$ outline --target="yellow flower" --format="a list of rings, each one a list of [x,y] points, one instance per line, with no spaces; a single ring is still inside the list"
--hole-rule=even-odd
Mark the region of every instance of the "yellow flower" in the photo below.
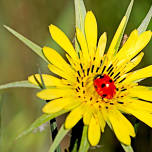
[[[47,68],[59,77],[52,76],[46,74],[42,75],[46,88],[39,92],[38,92],[37,96],[43,100],[52,100],[43,107],[43,112],[49,114],[57,112],[64,109],[70,112],[65,121],[65,128],[70,129],[81,119],[83,119],[84,124],[88,126],[88,138],[91,145],[94,146],[99,142],[101,134],[104,130],[106,123],[111,127],[119,141],[127,145],[131,145],[131,140],[130,136],[135,137],[135,133],[134,128],[130,122],[126,119],[122,113],[131,114],[151,127],[152,127],[152,104],[150,103],[152,100],[152,88],[139,85],[138,82],[148,77],[152,77],[152,65],[132,72],[131,70],[138,64],[139,64],[144,54],[142,50],[150,40],[152,35],[151,31],[146,31],[139,35],[137,30],[135,30],[131,33],[128,39],[122,47],[116,53],[115,49],[118,43],[120,34],[124,28],[126,21],[126,17],[123,18],[118,28],[107,53],[104,53],[105,51],[107,39],[106,33],[102,33],[97,44],[97,26],[96,19],[93,13],[90,11],[86,13],[85,22],[85,36],[80,29],[76,28],[76,36],[80,46],[81,51],[77,53],[70,41],[67,37],[60,29],[53,25],[50,25],[49,28],[52,38],[65,50],[67,59],[69,61],[65,61],[54,49],[47,47],[43,47],[43,53],[50,63]],[[35,78],[41,83],[40,76],[41,75],[37,74],[33,76],[30,76],[28,80],[37,85]]]

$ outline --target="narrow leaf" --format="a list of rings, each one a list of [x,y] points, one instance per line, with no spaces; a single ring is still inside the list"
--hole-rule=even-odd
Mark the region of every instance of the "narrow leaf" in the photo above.
[[[88,126],[84,126],[83,129],[83,131],[80,145],[79,152],[87,152],[90,146],[88,139]]]
[[[151,20],[152,16],[152,5],[149,10],[149,11],[144,19],[140,25],[137,30],[138,30],[139,33],[143,33],[142,32],[146,31],[147,28]]]
[[[128,145],[121,144],[121,145],[123,148],[125,152],[134,152],[131,146],[126,146]]]
[[[42,48],[38,46],[38,45],[29,40],[20,34],[16,32],[16,31],[9,27],[5,25],[4,26],[5,28],[20,40],[31,49],[45,61],[48,63],[48,62],[44,56],[42,52]]]
[[[83,0],[74,0],[75,6],[75,12],[76,22],[75,20],[76,24],[76,28],[77,26],[85,35],[84,28],[84,22],[86,14],[86,10]],[[75,48],[78,53],[80,50],[79,44],[78,43],[76,37],[75,38]]]
[[[40,126],[50,120],[58,116],[67,112],[69,111],[61,110],[63,111],[56,112],[58,113],[50,114],[44,114],[34,121],[30,127],[24,131],[18,136],[17,137],[16,139],[18,139],[32,132],[32,131]]]
[[[84,34],[84,22],[86,14],[86,10],[83,0],[74,0],[75,5],[75,9],[76,23],[76,27],[78,27]]]
[[[78,144],[78,139],[76,139],[74,145],[73,150],[72,148],[72,152],[77,152]]]
[[[30,83],[26,80],[25,81],[21,81],[9,83],[1,85],[0,86],[0,90],[11,88],[21,87],[34,88],[39,88],[39,87]]]
[[[116,45],[115,48],[116,52],[114,53],[116,54],[119,48],[123,35],[127,24],[130,16],[131,11],[133,6],[134,0],[131,0],[130,4],[129,5],[125,14],[126,18],[126,21],[123,29],[120,35]]]
[[[70,130],[69,129],[65,129],[64,126],[65,125],[62,125],[54,141],[49,150],[49,152],[54,152],[62,140],[65,136]]]

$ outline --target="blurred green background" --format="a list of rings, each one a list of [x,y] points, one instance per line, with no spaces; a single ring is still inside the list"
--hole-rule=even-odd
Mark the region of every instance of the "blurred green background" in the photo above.
[[[34,73],[37,73],[39,68],[44,72],[48,73],[47,66],[43,61],[21,42],[4,29],[3,24],[8,25],[29,39],[41,46],[48,45],[58,50],[63,56],[63,51],[53,42],[48,31],[48,25],[53,24],[58,25],[69,37],[72,41],[74,36],[74,27],[75,23],[74,14],[74,4],[73,0],[0,0],[0,72],[1,70],[0,79],[0,84],[27,79],[28,76]],[[0,152],[47,152],[50,145],[50,131],[48,125],[43,132],[37,130],[33,133],[17,141],[14,140],[16,136],[33,122],[36,118],[42,114],[41,109],[44,103],[35,96],[36,90],[32,89],[19,88],[15,89],[9,89],[1,91],[2,99],[0,103],[1,114],[0,145]],[[108,45],[111,40],[118,25],[125,12],[130,0],[84,0],[87,10],[92,10],[97,18],[99,34],[106,31],[108,35]],[[135,0],[133,10],[125,33],[129,34],[134,29],[138,27],[152,4],[152,0]],[[142,123],[140,123],[136,139],[131,142],[136,152],[152,152],[152,129]],[[107,127],[101,139],[101,146],[96,149],[92,149],[91,151],[118,152],[123,152],[123,150],[112,132]],[[152,40],[144,50],[145,54],[146,53],[142,62],[137,68],[152,64]],[[142,82],[146,85],[152,85],[152,79],[149,79]],[[152,22],[147,29],[152,29]]]

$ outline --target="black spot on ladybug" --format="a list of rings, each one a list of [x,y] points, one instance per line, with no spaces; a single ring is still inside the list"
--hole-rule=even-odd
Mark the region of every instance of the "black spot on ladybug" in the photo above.
[[[110,78],[109,82],[112,83],[112,80]]]
[[[102,97],[106,97],[107,95],[108,94],[103,94]]]
[[[105,86],[105,84],[102,84],[101,87],[104,88]]]

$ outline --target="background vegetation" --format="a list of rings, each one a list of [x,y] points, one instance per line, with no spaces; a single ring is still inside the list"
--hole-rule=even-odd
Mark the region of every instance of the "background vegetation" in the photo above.
[[[73,41],[74,33],[74,26],[75,22],[74,17],[74,2],[71,0],[18,0],[0,0],[0,72],[0,84],[27,79],[28,76],[34,73],[37,73],[39,68],[44,72],[48,73],[47,66],[43,61],[28,48],[3,28],[3,24],[7,25],[14,29],[29,39],[35,42],[41,46],[48,45],[58,50],[62,55],[63,52],[52,40],[48,31],[48,25],[53,24],[58,25]],[[47,152],[50,144],[50,131],[48,126],[46,124],[45,130],[41,133],[38,129],[33,133],[17,141],[14,140],[16,136],[33,122],[36,118],[42,114],[41,109],[44,103],[35,96],[36,90],[32,89],[8,89],[0,92],[2,98],[0,101],[0,114],[1,118],[0,129],[0,152]],[[99,35],[105,31],[108,33],[108,45],[111,40],[118,25],[125,12],[130,0],[84,0],[87,10],[92,10],[97,18],[99,31]],[[152,0],[135,0],[133,10],[125,33],[129,34],[134,29],[138,27],[152,4]],[[140,123],[136,139],[132,141],[133,147],[137,152],[152,152],[152,129],[151,129],[142,123]],[[92,151],[119,152],[123,151],[118,141],[112,132],[107,127],[104,134],[102,135],[101,146],[96,149],[98,150],[92,149]],[[137,68],[143,67],[152,63],[152,40],[144,50],[145,54],[141,64]],[[152,85],[152,78],[142,82],[146,85]],[[149,27],[152,31],[152,22]]]

